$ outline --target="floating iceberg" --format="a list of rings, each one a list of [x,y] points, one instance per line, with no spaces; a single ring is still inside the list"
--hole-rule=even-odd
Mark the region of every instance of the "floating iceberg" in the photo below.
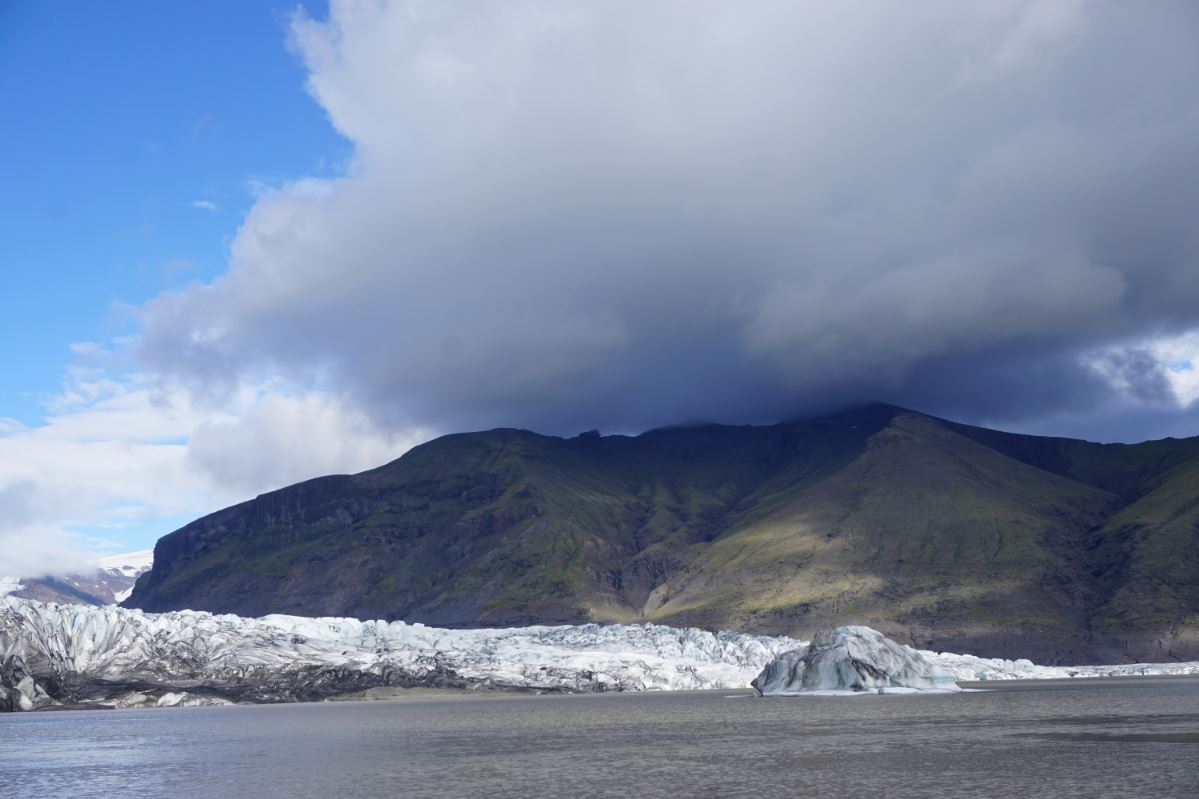
[[[767,665],[751,684],[762,695],[781,695],[823,693],[858,693],[872,691],[891,693],[959,690],[956,681],[977,681],[1183,675],[1199,675],[1199,662],[1189,662],[1070,666],[1042,666],[1025,659],[982,658],[972,655],[917,650],[897,643],[868,627],[852,626],[842,628],[781,654]]]
[[[792,695],[806,693],[944,691],[959,691],[953,675],[915,649],[898,643],[867,626],[846,626],[816,638],[810,643],[782,654],[768,664],[751,684],[761,695]]]

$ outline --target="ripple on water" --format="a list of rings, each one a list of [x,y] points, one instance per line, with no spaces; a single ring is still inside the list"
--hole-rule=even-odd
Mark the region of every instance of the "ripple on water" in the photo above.
[[[549,696],[497,700],[475,699],[334,703],[303,705],[0,715],[0,794],[7,799],[153,797],[426,797],[640,796],[792,797],[798,795],[905,797],[1093,796],[1199,796],[1199,678],[1150,679],[1020,687],[955,695],[727,700],[728,693]]]

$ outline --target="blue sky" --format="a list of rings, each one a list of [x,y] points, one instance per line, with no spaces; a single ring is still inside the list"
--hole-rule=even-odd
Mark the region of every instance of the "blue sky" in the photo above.
[[[0,4],[0,89],[9,122],[0,126],[0,151],[6,153],[0,215],[5,220],[0,252],[5,284],[0,334],[7,343],[0,379],[0,414],[33,425],[44,415],[43,398],[58,391],[73,342],[101,341],[134,331],[126,309],[184,282],[209,280],[223,270],[230,240],[253,201],[256,181],[274,185],[296,176],[329,174],[343,163],[350,149],[304,89],[304,70],[286,45],[286,24],[297,2],[55,2]]]
[[[198,515],[277,484],[273,481],[221,491],[189,472],[171,492],[156,484],[153,471],[184,460],[191,432],[212,414],[165,425],[137,388],[138,366],[126,351],[113,358],[81,357],[80,345],[95,344],[101,353],[137,335],[136,308],[162,292],[209,281],[226,269],[230,243],[251,206],[263,193],[302,176],[322,177],[339,174],[352,150],[304,88],[305,70],[288,43],[290,20],[298,8],[322,17],[324,3],[199,1],[51,2],[0,3],[0,96],[4,96],[6,121],[0,128],[5,190],[0,195],[4,234],[0,238],[0,340],[5,341],[0,383],[0,444],[7,445],[0,474],[0,507],[27,540],[56,540],[59,545],[36,555],[38,562],[77,562],[80,552],[140,549]],[[85,380],[113,385],[80,395]],[[92,373],[75,375],[82,362]],[[5,440],[5,428],[21,428]]]

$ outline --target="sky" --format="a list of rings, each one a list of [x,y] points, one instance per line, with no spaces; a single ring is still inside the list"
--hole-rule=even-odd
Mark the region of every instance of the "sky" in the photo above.
[[[139,549],[196,516],[304,478],[374,467],[441,433],[509,425],[565,435],[592,428],[623,433],[683,422],[767,423],[876,399],[1014,431],[1122,442],[1199,434],[1199,8],[1185,0],[1138,4],[1081,0],[997,0],[988,4],[665,0],[471,2],[49,2],[0,4],[0,82],[8,123],[0,126],[6,190],[0,194],[0,335],[0,572],[25,576],[76,567],[98,553]]]

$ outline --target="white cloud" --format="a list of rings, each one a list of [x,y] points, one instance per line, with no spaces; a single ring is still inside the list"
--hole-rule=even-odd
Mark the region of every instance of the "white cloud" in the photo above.
[[[18,432],[26,429],[24,424],[18,420],[6,417],[0,417],[0,437]]]
[[[218,210],[217,204],[209,200],[199,199],[198,200],[194,200],[190,203],[193,208],[212,212]]]
[[[249,405],[232,414],[204,421],[192,431],[187,449],[188,464],[226,495],[251,496],[265,489],[278,487],[321,475],[358,471],[388,462],[415,445],[431,437],[429,431],[415,430],[399,434],[382,432],[363,415],[331,397],[315,392],[297,396],[272,393],[257,395]]]
[[[76,569],[92,558],[98,544],[120,540],[123,529],[155,520],[197,516],[298,480],[333,472],[355,472],[388,462],[424,437],[418,432],[401,435],[382,433],[333,397],[316,392],[286,393],[277,386],[243,384],[219,407],[198,406],[184,391],[162,393],[138,377],[119,378],[92,368],[77,367],[70,372],[63,392],[51,402],[51,415],[38,426],[8,425],[0,439],[0,550],[4,575],[25,576]]]
[[[1090,368],[1118,393],[1129,398],[1187,409],[1199,402],[1199,328],[1182,334],[1151,337],[1100,349],[1087,355],[1085,361]]]
[[[1199,329],[1182,335],[1150,339],[1144,346],[1155,358],[1178,403],[1186,407],[1199,401]]]

